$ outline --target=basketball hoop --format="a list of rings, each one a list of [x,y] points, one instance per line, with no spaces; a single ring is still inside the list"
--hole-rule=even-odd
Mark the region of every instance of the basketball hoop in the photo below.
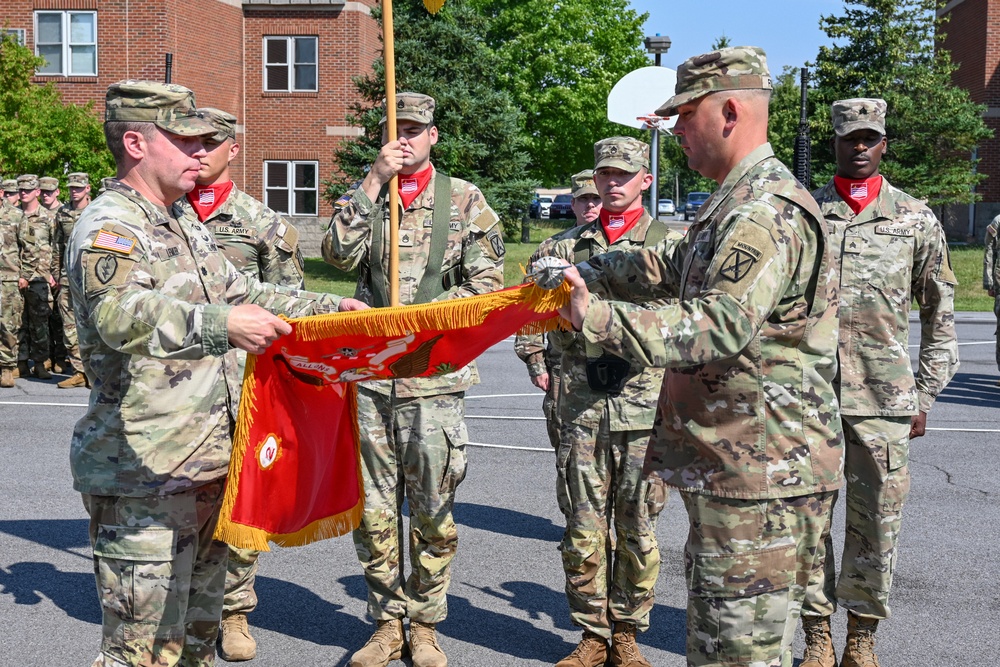
[[[642,123],[640,129],[653,130],[653,129],[664,132],[669,132],[669,128],[665,124],[672,118],[668,116],[664,117],[653,114],[648,114],[646,115],[636,117],[636,120]],[[661,130],[661,124],[663,125]]]

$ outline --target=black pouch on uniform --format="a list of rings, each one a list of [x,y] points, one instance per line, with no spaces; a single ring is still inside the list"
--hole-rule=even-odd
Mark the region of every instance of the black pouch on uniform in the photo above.
[[[603,391],[613,395],[621,392],[627,381],[631,366],[629,362],[619,357],[609,354],[605,354],[597,358],[588,358],[586,364],[586,372],[588,384],[594,391]]]

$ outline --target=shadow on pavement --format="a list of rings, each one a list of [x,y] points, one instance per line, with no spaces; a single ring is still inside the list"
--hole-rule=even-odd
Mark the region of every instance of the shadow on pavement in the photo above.
[[[549,519],[509,509],[470,503],[456,503],[453,512],[456,523],[486,531],[513,536],[557,543],[563,538],[563,527],[555,524]]]
[[[998,377],[994,375],[968,373],[958,372],[937,399],[938,402],[953,403],[973,407],[979,407],[1000,408],[1000,386],[998,386]]]
[[[30,520],[8,520],[0,521],[0,532],[56,549],[65,551],[80,548],[89,548],[88,519],[32,519]]]
[[[276,578],[257,576],[255,587],[260,601],[259,605],[249,617],[250,625],[320,645],[340,647],[352,652],[361,646],[369,638],[373,627],[365,618],[342,612],[343,606],[325,600],[306,587]],[[350,597],[365,599],[364,580],[358,575],[340,579]]]
[[[92,624],[101,624],[101,612],[97,596],[94,575],[89,573],[59,571],[52,563],[36,562],[22,562],[13,564],[6,568],[0,568],[0,596],[13,596],[14,605],[37,605],[46,597],[69,617]]]

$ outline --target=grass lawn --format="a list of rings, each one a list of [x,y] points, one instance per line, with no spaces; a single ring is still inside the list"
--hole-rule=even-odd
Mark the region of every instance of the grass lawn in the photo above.
[[[959,246],[951,249],[951,261],[959,282],[956,292],[956,310],[993,312],[993,300],[982,288],[982,268],[983,246]],[[522,266],[526,266],[531,255],[541,241],[569,226],[570,220],[562,224],[545,221],[533,221],[530,231],[530,242],[524,243],[508,240],[506,244],[505,271],[505,286],[520,284],[523,278]],[[356,272],[345,273],[326,264],[319,258],[305,259],[306,281],[307,289],[345,296],[353,296],[356,282]]]

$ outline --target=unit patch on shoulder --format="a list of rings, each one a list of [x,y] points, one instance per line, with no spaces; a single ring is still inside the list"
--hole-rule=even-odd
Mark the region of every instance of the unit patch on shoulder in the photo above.
[[[130,273],[136,262],[120,255],[107,253],[83,252],[82,261],[84,268],[84,292],[88,295],[98,294],[110,288],[125,284]]]
[[[92,243],[92,248],[97,248],[114,251],[126,255],[130,255],[134,248],[136,243],[136,239],[119,235],[103,229],[100,230]]]
[[[99,258],[95,264],[94,270],[95,276],[102,285],[107,285],[114,276],[118,268],[118,259],[113,255],[104,255]]]
[[[494,229],[487,234],[487,239],[493,252],[494,259],[502,258],[505,254],[505,246],[501,235],[498,230]]]
[[[720,275],[734,282],[738,282],[744,278],[753,266],[758,260],[760,255],[759,253],[755,256],[741,249],[735,249],[725,258],[719,271]]]

